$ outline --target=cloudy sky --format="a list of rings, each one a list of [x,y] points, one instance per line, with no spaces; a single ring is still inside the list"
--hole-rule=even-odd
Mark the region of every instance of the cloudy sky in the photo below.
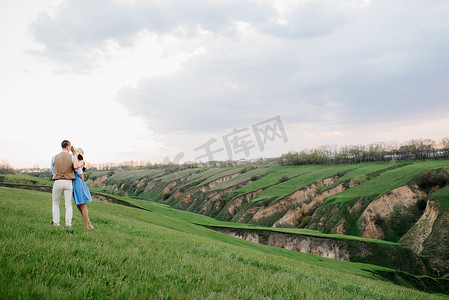
[[[414,138],[441,138],[449,134],[449,2],[442,0],[321,0],[228,0],[163,1],[143,0],[8,0],[0,2],[0,104],[0,157],[16,167],[47,166],[52,155],[59,151],[61,139],[70,139],[74,145],[84,148],[87,160],[96,163],[113,161],[142,160],[161,161],[168,155],[171,161],[179,153],[184,152],[183,162],[204,155],[207,144],[217,159],[236,158],[273,157],[286,152],[328,144],[365,144],[378,141],[404,141]],[[279,129],[260,146],[253,125],[276,120],[269,128]],[[279,131],[281,122],[284,128],[283,135]]]

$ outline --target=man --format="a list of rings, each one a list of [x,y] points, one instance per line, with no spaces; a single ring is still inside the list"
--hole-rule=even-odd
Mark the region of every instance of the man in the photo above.
[[[54,183],[52,191],[52,203],[53,225],[58,226],[60,225],[60,216],[59,205],[61,196],[64,194],[66,211],[65,218],[65,226],[70,229],[73,215],[72,204],[72,190],[73,192],[72,182],[75,178],[74,169],[78,168],[83,165],[71,154],[70,155],[71,141],[65,140],[61,142],[62,152],[52,157],[51,165],[51,169],[53,176]]]

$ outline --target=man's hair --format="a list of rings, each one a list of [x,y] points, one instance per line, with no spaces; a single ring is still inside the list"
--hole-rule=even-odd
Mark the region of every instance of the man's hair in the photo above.
[[[61,143],[61,147],[64,149],[71,145],[71,142],[67,140],[63,140]]]

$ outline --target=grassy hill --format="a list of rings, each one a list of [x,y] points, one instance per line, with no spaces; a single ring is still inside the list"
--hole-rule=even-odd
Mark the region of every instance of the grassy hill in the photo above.
[[[0,227],[0,299],[17,298],[149,298],[172,299],[358,299],[438,299],[439,297],[389,283],[379,279],[374,273],[388,272],[394,276],[394,271],[377,266],[333,260],[248,242],[224,235],[193,223],[219,224],[220,222],[203,216],[173,209],[160,204],[124,198],[137,204],[144,203],[147,210],[143,210],[96,201],[88,205],[92,223],[96,228],[91,231],[84,230],[81,217],[75,209],[72,229],[51,226],[51,194],[43,192],[23,190],[1,187],[0,192]]]
[[[413,249],[417,255],[426,255],[432,263],[430,274],[434,277],[449,273],[449,229],[447,225],[449,221],[449,160],[428,160],[394,164],[386,163],[367,163],[338,165],[276,166],[242,165],[233,167],[187,168],[172,166],[161,168],[121,169],[109,171],[88,171],[85,175],[92,192],[99,194],[127,195],[141,200],[140,206],[149,200],[163,203],[175,208],[200,214],[224,221],[280,228],[294,228],[298,231],[310,229],[328,234],[341,234],[399,242]],[[0,178],[0,185],[10,185],[22,182],[23,187],[38,189],[40,185],[52,185],[41,178],[28,179],[23,176],[8,175]]]

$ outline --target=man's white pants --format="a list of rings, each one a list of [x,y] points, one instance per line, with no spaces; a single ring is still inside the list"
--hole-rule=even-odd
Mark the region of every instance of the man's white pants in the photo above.
[[[61,196],[64,195],[66,212],[65,217],[65,226],[71,226],[73,213],[72,206],[72,190],[73,192],[72,180],[55,180],[54,183],[52,193],[52,207],[53,219],[54,225],[59,226],[60,222],[60,212],[59,208],[60,200]]]

